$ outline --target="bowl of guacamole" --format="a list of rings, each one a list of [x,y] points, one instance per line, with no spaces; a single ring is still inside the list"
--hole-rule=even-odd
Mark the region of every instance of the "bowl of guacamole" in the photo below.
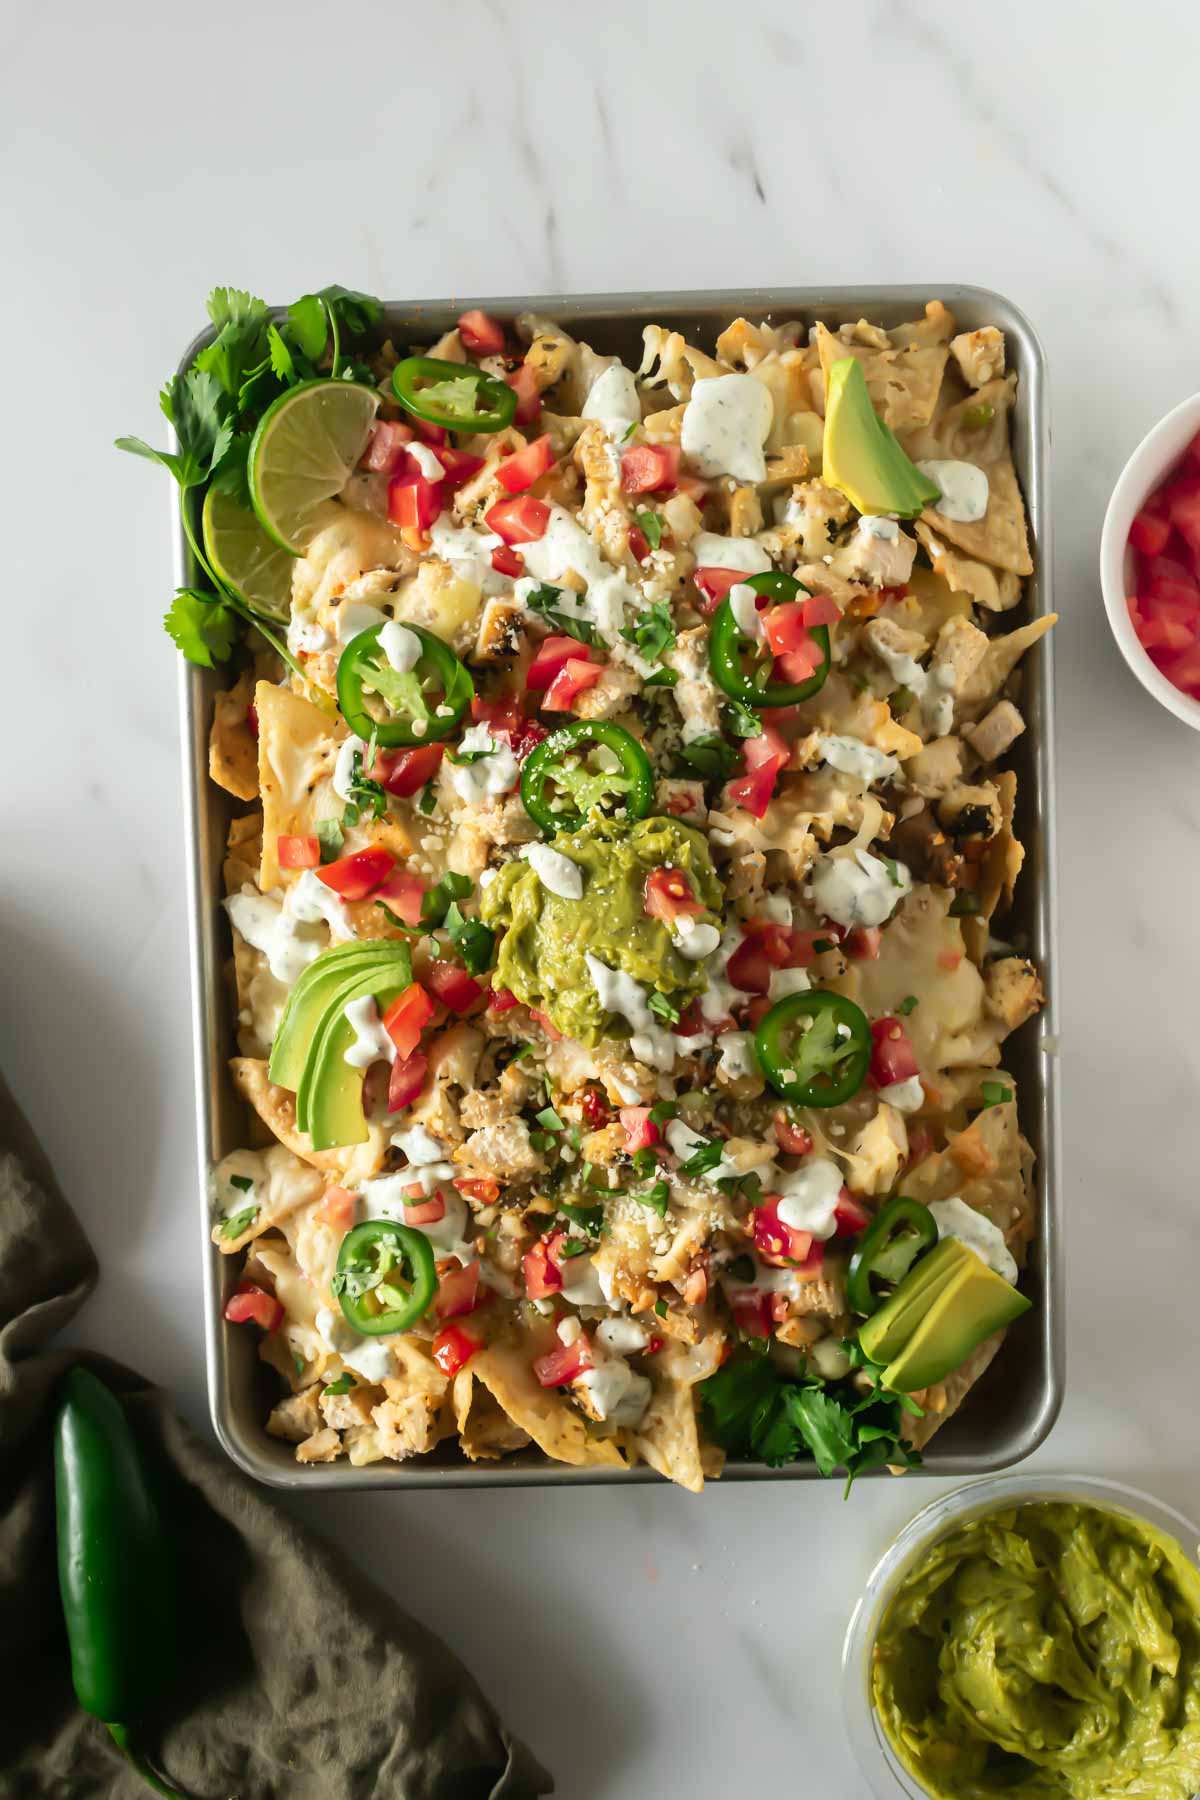
[[[844,1658],[846,1715],[855,1752],[874,1795],[932,1800],[1196,1800],[1200,1785],[1200,1533],[1182,1515],[1130,1487],[1083,1477],[1002,1477],[962,1487],[923,1510],[900,1534],[876,1567],[849,1627]]]

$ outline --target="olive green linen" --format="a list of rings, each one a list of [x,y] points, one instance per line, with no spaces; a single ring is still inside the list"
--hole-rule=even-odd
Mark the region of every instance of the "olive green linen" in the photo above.
[[[553,1792],[553,1781],[503,1725],[466,1670],[443,1644],[370,1585],[334,1548],[308,1533],[178,1419],[163,1392],[104,1358],[46,1346],[71,1320],[97,1280],[97,1261],[34,1136],[0,1076],[0,1696],[0,1796],[7,1800],[139,1800],[148,1793],[102,1731],[75,1704],[57,1587],[51,1449],[55,1383],[67,1367],[85,1361],[123,1395],[135,1431],[161,1474],[165,1509],[185,1556],[180,1610],[181,1674],[145,1727],[141,1742],[172,1783],[200,1800],[520,1800]]]

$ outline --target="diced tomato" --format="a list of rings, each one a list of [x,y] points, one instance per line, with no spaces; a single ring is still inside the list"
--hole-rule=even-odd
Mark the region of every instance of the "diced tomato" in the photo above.
[[[1157,556],[1164,551],[1171,535],[1171,525],[1167,519],[1155,517],[1143,510],[1135,518],[1130,528],[1129,541],[1138,552],[1148,556]]]
[[[701,609],[706,615],[710,614],[727,595],[732,586],[749,578],[748,571],[705,565],[693,570],[693,581],[703,598]]]
[[[791,1227],[779,1219],[778,1210],[782,1196],[770,1194],[752,1213],[755,1248],[762,1259],[776,1265],[791,1263],[803,1264],[809,1256],[813,1243],[812,1233]]]
[[[1185,615],[1195,611],[1200,604],[1200,594],[1194,581],[1190,577],[1156,574],[1144,578],[1139,588],[1139,600],[1142,607],[1150,616],[1158,616],[1161,607],[1175,609],[1178,615]],[[1168,559],[1155,559],[1161,563]]]
[[[502,354],[505,342],[504,329],[500,322],[478,309],[470,309],[458,318],[457,325],[460,341],[469,354],[481,357]]]
[[[744,741],[745,773],[726,784],[725,792],[727,803],[742,806],[756,818],[763,817],[772,796],[778,773],[790,757],[791,747],[772,727],[766,726],[761,734]]]
[[[424,982],[435,998],[456,1014],[464,1013],[479,1000],[483,992],[481,984],[460,965],[447,959],[439,958],[430,965],[424,976]]]
[[[477,1201],[482,1205],[492,1205],[498,1200],[500,1192],[500,1183],[493,1177],[461,1177],[455,1179],[453,1184],[460,1193]]]
[[[571,637],[563,635],[551,635],[541,643],[526,676],[526,689],[535,692],[543,692],[549,689],[559,673],[571,659],[586,661],[590,660],[590,649]]]
[[[854,1236],[866,1228],[873,1216],[857,1197],[853,1195],[848,1187],[843,1185],[835,1212],[835,1235],[842,1237]]]
[[[530,442],[526,448],[501,462],[495,470],[496,478],[504,489],[513,495],[524,491],[549,470],[555,460],[555,452],[549,435],[544,435]]]
[[[401,1111],[411,1104],[419,1095],[423,1087],[428,1067],[428,1057],[421,1052],[415,1051],[404,1057],[397,1056],[390,1069],[386,1111],[390,1114]]]
[[[859,927],[852,928],[845,936],[842,946],[848,958],[855,960],[873,960],[879,957],[883,933],[881,927]]]
[[[627,542],[630,554],[638,564],[644,563],[650,555],[650,546],[645,534],[639,525],[631,524],[628,529],[627,536]]]
[[[434,1338],[432,1346],[433,1358],[445,1375],[450,1378],[457,1374],[483,1346],[484,1339],[474,1337],[459,1326],[451,1324],[442,1328]]]
[[[440,483],[431,482],[421,474],[405,474],[392,478],[388,491],[388,515],[392,524],[402,528],[425,530],[436,520],[442,509],[442,492]]]
[[[949,972],[954,972],[962,962],[964,952],[955,950],[944,950],[938,953],[936,960],[939,967]]]
[[[452,488],[458,488],[484,467],[484,458],[463,451],[448,445],[438,448],[437,455],[444,468],[446,483]]]
[[[375,893],[374,898],[385,903],[388,907],[404,924],[415,927],[421,923],[423,899],[428,885],[423,878],[410,871],[396,867]]]
[[[741,1005],[740,1011],[744,1017],[745,1029],[756,1029],[773,1005],[767,994],[755,994]],[[724,1028],[717,1026],[718,1032]]]
[[[604,672],[604,666],[593,664],[579,656],[572,656],[558,672],[544,696],[542,706],[544,711],[570,711],[578,695],[599,681]]]
[[[813,1148],[813,1140],[807,1131],[797,1126],[780,1112],[775,1114],[773,1123],[776,1140],[780,1150],[787,1154],[804,1156],[810,1154]]]
[[[498,573],[515,579],[523,575],[525,566],[523,556],[511,547],[505,545],[492,551],[491,558],[493,569]]]
[[[557,1042],[562,1040],[563,1035],[554,1024],[548,1014],[542,1010],[530,1007],[530,1016],[539,1024],[547,1037],[552,1042]]]
[[[432,1000],[420,983],[414,982],[400,993],[387,1009],[382,1020],[383,1027],[396,1046],[399,1059],[406,1060],[413,1057],[419,1043],[421,1031],[432,1017],[435,1009]]]
[[[559,1232],[538,1240],[521,1260],[527,1297],[531,1299],[543,1299],[560,1290],[563,1284],[561,1270],[554,1254],[565,1240],[567,1234]]]
[[[518,494],[494,503],[483,518],[488,528],[502,538],[505,544],[510,546],[539,540],[544,536],[550,517],[550,508],[546,502],[527,494]]]
[[[1167,491],[1169,518],[1181,534],[1194,554],[1200,554],[1200,476],[1188,476],[1171,484]]]
[[[517,997],[509,990],[504,988],[492,989],[489,1001],[489,1010],[494,1013],[501,1014],[521,1004]]]
[[[424,442],[439,450],[448,445],[449,435],[447,428],[413,416],[411,423],[416,435]]]
[[[744,993],[767,994],[774,966],[760,942],[751,936],[746,936],[727,964],[727,974],[730,982]]]
[[[371,772],[373,778],[379,780],[387,792],[401,798],[411,797],[436,776],[440,766],[445,747],[441,742],[409,748],[378,750]]]
[[[361,459],[361,466],[372,472],[393,475],[399,471],[405,460],[405,446],[414,439],[413,427],[398,421],[376,420],[373,424],[365,453]]]
[[[819,594],[808,598],[803,602],[804,623],[810,630],[819,626],[837,623],[841,617],[841,613],[835,601],[828,595]]]
[[[518,397],[514,423],[522,427],[534,422],[541,412],[541,393],[535,372],[529,365],[523,362],[518,368],[505,376],[506,383],[515,390]]]
[[[626,1132],[626,1150],[631,1153],[639,1150],[656,1146],[662,1140],[659,1126],[650,1118],[650,1108],[645,1106],[624,1106],[619,1109],[620,1121]]]
[[[403,1208],[405,1225],[417,1227],[438,1222],[444,1218],[446,1213],[445,1200],[440,1193],[436,1192],[413,1202],[406,1202]],[[417,1196],[423,1192],[418,1184],[413,1191]]]
[[[253,1322],[269,1332],[276,1332],[284,1319],[284,1307],[276,1298],[254,1283],[245,1280],[239,1284],[225,1306],[224,1317],[230,1323],[242,1323]]]
[[[320,863],[320,846],[318,838],[314,836],[283,835],[277,838],[277,860],[280,868],[309,868],[318,867]]]
[[[359,1195],[354,1191],[339,1185],[333,1185],[326,1189],[321,1202],[315,1209],[314,1218],[333,1229],[344,1233],[352,1226]]]
[[[466,1315],[475,1310],[479,1303],[480,1262],[476,1260],[465,1265],[448,1268],[440,1276],[434,1309],[438,1317],[445,1319]]]
[[[682,916],[697,916],[707,910],[694,894],[689,876],[682,869],[659,867],[649,873],[644,882],[644,911],[648,917],[670,921]]]
[[[1172,683],[1183,691],[1194,694],[1200,691],[1200,644],[1194,644],[1179,653],[1162,653],[1159,665]]]
[[[641,445],[626,451],[621,458],[621,487],[627,493],[638,493],[660,491],[673,487],[677,479],[681,453],[677,446],[655,445]]]
[[[590,1086],[584,1089],[580,1097],[580,1104],[584,1124],[592,1131],[600,1129],[609,1122],[611,1111],[607,1098],[599,1088]]]
[[[596,1366],[586,1333],[582,1332],[572,1344],[560,1344],[545,1355],[534,1360],[533,1369],[539,1383],[544,1387],[554,1387],[568,1384]]]
[[[388,851],[379,846],[371,846],[335,860],[318,870],[318,878],[340,896],[344,901],[353,902],[363,900],[372,894],[395,868],[395,860]]]
[[[735,1324],[741,1335],[753,1338],[771,1337],[774,1321],[770,1303],[772,1298],[770,1294],[749,1289],[731,1290],[728,1297]]]
[[[771,921],[752,921],[746,925],[742,942],[729,960],[727,970],[729,980],[744,992],[764,994],[768,992],[771,976],[775,969],[807,966],[813,959],[812,933],[799,931]]]
[[[762,620],[767,642],[773,654],[778,656],[797,649],[809,640],[809,630],[805,618],[805,602],[789,602],[771,607],[762,613]]]

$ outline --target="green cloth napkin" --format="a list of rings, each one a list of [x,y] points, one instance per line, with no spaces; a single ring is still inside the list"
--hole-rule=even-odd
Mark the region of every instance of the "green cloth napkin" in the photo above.
[[[173,1534],[184,1548],[181,1678],[140,1735],[141,1745],[173,1784],[202,1800],[521,1800],[553,1792],[553,1781],[499,1719],[465,1668],[440,1641],[369,1584],[337,1550],[304,1530],[178,1419],[165,1393],[101,1357],[45,1347],[70,1321],[98,1279],[96,1259],[31,1130],[0,1076],[0,1719],[0,1796],[25,1800],[143,1800],[149,1793],[95,1722],[74,1701],[57,1582],[51,1443],[55,1384],[66,1368],[85,1361],[122,1395],[138,1439],[164,1472]]]

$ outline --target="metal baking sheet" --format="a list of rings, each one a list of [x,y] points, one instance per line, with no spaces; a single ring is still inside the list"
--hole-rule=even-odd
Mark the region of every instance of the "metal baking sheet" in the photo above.
[[[407,1463],[298,1465],[290,1445],[267,1436],[264,1422],[278,1390],[276,1376],[257,1359],[255,1335],[226,1328],[222,1304],[238,1278],[238,1259],[222,1257],[211,1243],[206,1178],[208,1165],[246,1140],[247,1113],[226,1072],[235,1045],[232,998],[223,973],[232,949],[222,899],[221,865],[227,826],[240,805],[208,779],[208,730],[220,675],[181,662],[179,675],[193,990],[200,1253],[203,1258],[207,1377],[213,1427],[227,1452],[250,1475],[273,1486],[305,1488],[415,1488],[626,1483],[661,1479],[645,1466],[626,1471],[575,1470],[528,1450],[497,1463],[469,1464],[452,1444]],[[1019,780],[1018,831],[1028,854],[1008,932],[1039,965],[1046,985],[1047,1008],[1009,1041],[1005,1060],[1020,1083],[1023,1129],[1034,1146],[1040,1227],[1025,1284],[1034,1302],[963,1409],[932,1441],[923,1472],[947,1478],[983,1474],[1024,1459],[1045,1439],[1058,1413],[1064,1385],[1063,1281],[1055,1058],[1040,1046],[1056,1032],[1052,646],[1047,638],[1026,659],[1022,705],[1029,725],[1012,758]],[[387,305],[387,326],[400,344],[431,344],[470,306],[506,319],[526,309],[557,320],[598,349],[637,364],[646,322],[669,323],[705,347],[736,317],[836,324],[865,317],[887,327],[922,315],[927,298],[941,298],[965,330],[994,323],[1006,333],[1009,364],[1020,376],[1014,423],[1014,455],[1028,509],[1036,569],[1016,620],[1051,610],[1052,546],[1048,498],[1049,415],[1043,350],[1030,324],[1011,302],[988,289],[934,285],[926,287],[792,288],[566,296],[471,297]],[[757,1464],[730,1462],[722,1481],[797,1482],[821,1478],[811,1462],[772,1470]],[[176,518],[176,568],[180,584],[191,579],[188,551]],[[187,367],[206,332],[189,347],[180,366]]]

